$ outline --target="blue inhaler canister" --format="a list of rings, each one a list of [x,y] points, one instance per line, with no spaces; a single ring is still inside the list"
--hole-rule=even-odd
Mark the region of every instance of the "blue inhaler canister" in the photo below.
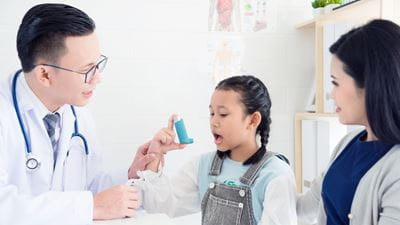
[[[174,122],[175,127],[178,137],[180,144],[192,144],[193,142],[193,138],[189,138],[187,134],[187,132],[184,123],[183,119],[177,117]]]

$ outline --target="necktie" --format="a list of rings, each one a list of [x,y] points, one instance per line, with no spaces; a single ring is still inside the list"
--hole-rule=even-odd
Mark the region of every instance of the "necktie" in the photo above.
[[[60,117],[59,113],[55,113],[53,114],[48,114],[43,118],[44,124],[46,128],[47,132],[52,144],[53,150],[55,153],[56,151],[57,145],[57,141],[55,137],[55,129],[59,121]]]

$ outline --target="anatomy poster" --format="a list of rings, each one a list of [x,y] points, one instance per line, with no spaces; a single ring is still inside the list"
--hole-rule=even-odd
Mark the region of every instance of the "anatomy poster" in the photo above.
[[[276,8],[274,0],[210,0],[209,16],[208,23],[209,31],[230,32],[253,32],[273,30],[276,22]]]
[[[220,81],[230,76],[242,74],[243,71],[241,63],[244,50],[244,45],[242,41],[239,37],[216,37],[209,41],[208,45],[209,61],[209,72],[214,83],[216,84]]]

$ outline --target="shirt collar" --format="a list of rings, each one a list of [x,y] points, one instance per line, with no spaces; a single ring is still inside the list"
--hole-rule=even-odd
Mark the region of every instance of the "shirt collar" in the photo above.
[[[246,160],[243,163],[243,165],[255,164],[261,160],[266,152],[266,148],[263,146],[261,146],[257,151]],[[217,150],[217,154],[219,158],[223,159],[225,157],[230,155],[231,150],[225,151],[224,152]]]

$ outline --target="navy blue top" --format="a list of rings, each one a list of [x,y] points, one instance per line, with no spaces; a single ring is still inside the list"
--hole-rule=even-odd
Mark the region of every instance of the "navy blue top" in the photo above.
[[[394,144],[387,144],[380,141],[362,141],[368,132],[363,131],[354,138],[346,147],[331,165],[326,174],[322,186],[322,197],[327,218],[327,225],[348,225],[349,223],[348,215],[350,212],[352,202],[357,186],[361,179],[373,165],[387,153]]]

